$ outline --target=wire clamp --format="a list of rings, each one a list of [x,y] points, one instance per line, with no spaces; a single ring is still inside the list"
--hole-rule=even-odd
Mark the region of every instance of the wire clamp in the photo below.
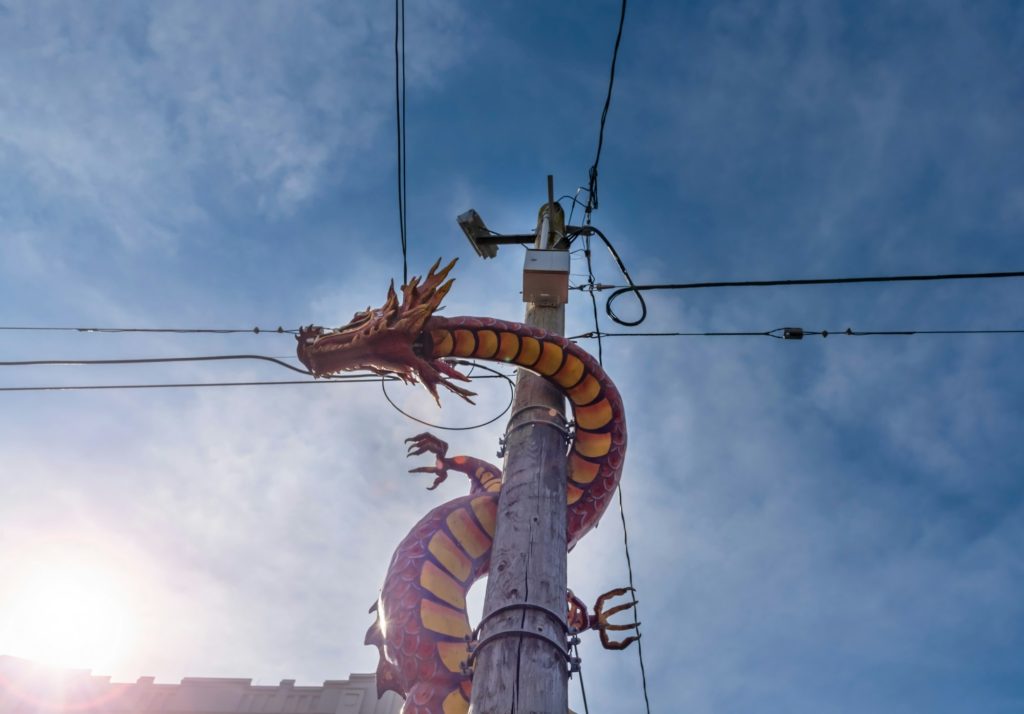
[[[504,605],[485,615],[475,629],[465,638],[469,655],[467,661],[460,663],[460,669],[465,676],[469,676],[472,672],[473,665],[480,650],[486,645],[495,640],[512,636],[528,637],[546,642],[556,648],[569,666],[569,673],[579,671],[579,658],[573,658],[570,647],[579,643],[579,638],[575,636],[575,630],[568,625],[564,616],[542,605],[525,602]],[[572,636],[565,641],[560,642],[538,631],[514,628],[498,631],[480,639],[484,625],[490,620],[502,614],[516,610],[530,610],[543,614],[563,632]]]
[[[508,629],[493,633],[474,643],[467,661],[460,663],[460,668],[467,676],[472,673],[473,667],[481,649],[486,645],[506,637],[528,637],[547,643],[553,647],[571,667],[573,658],[565,645],[541,633],[535,631],[522,629]]]

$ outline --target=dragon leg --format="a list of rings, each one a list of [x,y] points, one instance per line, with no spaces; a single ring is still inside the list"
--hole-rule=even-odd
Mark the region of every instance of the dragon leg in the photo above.
[[[428,490],[433,490],[447,478],[449,470],[460,472],[466,475],[471,480],[471,493],[496,493],[500,490],[502,473],[499,468],[483,460],[468,456],[460,455],[451,458],[447,457],[448,444],[436,436],[425,432],[405,440],[409,444],[407,456],[412,456],[428,453],[434,454],[436,458],[434,466],[426,466],[410,469],[410,473],[431,473],[438,476]]]

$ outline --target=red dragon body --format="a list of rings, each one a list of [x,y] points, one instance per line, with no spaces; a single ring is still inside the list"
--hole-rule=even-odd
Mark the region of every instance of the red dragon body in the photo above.
[[[569,455],[567,536],[570,548],[597,523],[609,504],[621,475],[626,446],[625,416],[619,393],[598,362],[572,342],[537,328],[489,318],[432,316],[453,282],[446,278],[455,261],[439,271],[436,263],[422,283],[415,278],[403,288],[401,305],[392,286],[384,308],[359,312],[347,326],[333,332],[314,326],[300,331],[298,357],[318,377],[343,370],[366,369],[423,383],[436,399],[439,385],[467,399],[473,394],[451,381],[467,379],[444,360],[450,358],[489,360],[525,368],[540,375],[561,390],[571,406],[576,429]],[[379,647],[378,692],[393,690],[406,698],[402,714],[465,714],[469,705],[472,678],[467,672],[469,624],[464,597],[474,582],[487,573],[502,473],[493,465],[467,456],[446,457],[446,444],[426,433],[411,439],[410,455],[432,452],[437,456],[436,465],[412,470],[438,474],[434,487],[452,470],[465,473],[471,480],[471,493],[440,505],[428,513],[401,542],[393,555],[379,598],[373,608],[378,618],[367,634],[366,643]],[[626,646],[634,636],[611,646]],[[602,641],[609,645],[602,627]]]

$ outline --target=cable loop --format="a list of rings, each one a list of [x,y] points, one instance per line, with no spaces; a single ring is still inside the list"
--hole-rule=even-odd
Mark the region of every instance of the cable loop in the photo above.
[[[508,404],[494,417],[486,421],[474,425],[457,427],[447,426],[432,423],[413,416],[402,409],[392,400],[386,389],[385,382],[395,380],[389,380],[384,377],[380,378],[381,388],[387,402],[398,412],[411,420],[430,428],[449,431],[466,431],[484,427],[498,420],[510,410],[514,401],[515,388],[514,383],[506,374],[485,365],[465,360],[453,360],[453,364],[471,365],[489,372],[498,377],[505,379],[509,386],[510,391]]]

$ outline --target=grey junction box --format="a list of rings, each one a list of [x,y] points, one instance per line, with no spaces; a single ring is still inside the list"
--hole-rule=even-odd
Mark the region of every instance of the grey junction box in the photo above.
[[[523,275],[523,301],[543,306],[555,306],[568,303],[568,286],[570,267],[570,257],[567,250],[528,249],[526,252]]]

